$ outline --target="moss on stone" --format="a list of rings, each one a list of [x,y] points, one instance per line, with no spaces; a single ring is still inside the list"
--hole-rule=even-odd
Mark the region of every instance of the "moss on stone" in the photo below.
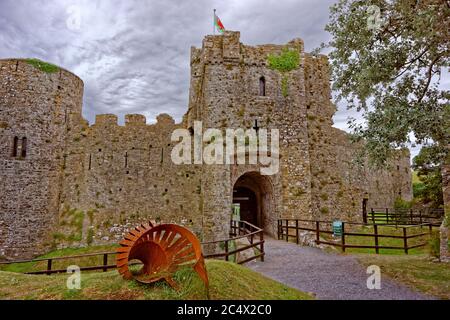
[[[269,68],[276,70],[280,72],[288,72],[293,70],[299,67],[300,61],[300,55],[298,51],[287,48],[284,48],[280,55],[269,54],[267,58]]]
[[[58,66],[42,61],[38,59],[27,59],[26,62],[31,65],[43,72],[50,74],[58,72],[60,69]]]

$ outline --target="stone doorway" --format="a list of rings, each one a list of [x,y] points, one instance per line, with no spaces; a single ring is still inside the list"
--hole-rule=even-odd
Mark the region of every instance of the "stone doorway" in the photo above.
[[[239,203],[241,207],[241,220],[246,221],[265,230],[268,234],[273,234],[274,228],[274,224],[276,219],[273,215],[273,188],[269,177],[263,176],[258,172],[249,172],[240,176],[235,183],[233,189],[233,203]]]

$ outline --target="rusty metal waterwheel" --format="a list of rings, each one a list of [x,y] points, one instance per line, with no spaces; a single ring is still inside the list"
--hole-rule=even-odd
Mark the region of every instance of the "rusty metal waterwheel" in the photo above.
[[[173,224],[162,224],[154,226],[150,221],[148,224],[143,224],[130,231],[120,243],[121,247],[117,249],[117,267],[121,275],[126,279],[131,279],[133,278],[142,283],[153,283],[164,279],[172,288],[177,289],[178,286],[172,277],[175,271],[182,265],[193,264],[193,268],[198,274],[204,283],[208,292],[209,281],[200,242],[196,236],[189,230],[181,226]],[[134,260],[138,260],[144,265],[136,274],[129,269],[129,263]]]

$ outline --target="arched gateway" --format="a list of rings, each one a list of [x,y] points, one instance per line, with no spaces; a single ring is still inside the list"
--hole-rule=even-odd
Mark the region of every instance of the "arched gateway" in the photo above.
[[[273,196],[274,198],[273,186],[270,177],[261,175],[259,172],[249,172],[240,176],[236,181],[233,188],[233,204],[240,204],[241,220],[246,221],[265,230],[268,234],[273,234],[274,231],[273,226],[275,219]]]

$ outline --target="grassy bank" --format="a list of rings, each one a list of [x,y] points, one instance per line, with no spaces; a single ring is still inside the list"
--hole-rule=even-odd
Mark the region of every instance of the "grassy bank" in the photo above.
[[[144,299],[159,300],[187,300],[206,299],[206,292],[203,283],[195,272],[190,267],[178,271],[174,277],[180,286],[180,291],[175,291],[163,282],[152,285],[142,285],[135,281],[128,281],[121,278],[117,271],[112,271],[104,273],[82,273],[82,290],[68,290],[65,285],[69,275],[36,276],[7,272],[0,272],[0,299],[12,299],[53,300],[58,299],[95,300],[100,299],[140,300]],[[268,299],[285,300],[298,300],[313,299],[310,295],[284,285],[263,276],[249,269],[239,265],[222,261],[210,260],[206,262],[210,281],[210,298],[217,300],[233,299],[246,300],[264,300]]]
[[[444,299],[450,299],[450,268],[449,264],[431,262],[426,255],[407,256],[393,255],[361,255],[356,255],[358,260],[365,265],[378,265],[381,269],[382,273],[412,288],[414,288],[426,294],[432,295]]]

